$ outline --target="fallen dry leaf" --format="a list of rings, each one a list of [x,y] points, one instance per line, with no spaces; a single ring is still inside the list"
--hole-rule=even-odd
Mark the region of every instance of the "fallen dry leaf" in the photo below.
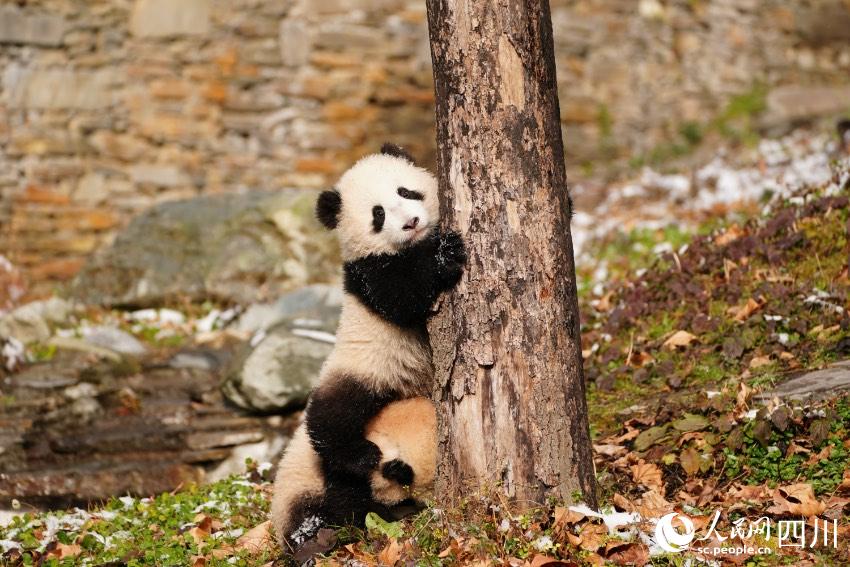
[[[731,500],[736,501],[744,500],[758,503],[764,500],[769,494],[770,489],[762,485],[738,485],[736,484],[730,489],[729,494]]]
[[[825,510],[826,505],[815,497],[812,486],[806,483],[798,483],[789,486],[779,487],[773,491],[774,504],[767,509],[768,513],[777,514],[787,514],[807,517],[819,515]]]
[[[768,365],[771,363],[770,357],[766,355],[764,356],[756,356],[752,358],[749,364],[749,368],[757,368]]]
[[[191,560],[191,567],[205,567],[207,563],[206,557],[200,555],[196,555],[191,557],[190,562]]]
[[[603,541],[608,538],[608,530],[603,524],[587,523],[581,529],[579,535],[580,539],[579,546],[584,550],[595,552],[603,546]]]
[[[49,546],[49,550],[47,551],[46,556],[53,557],[60,559],[74,557],[78,556],[82,551],[81,545],[73,544],[65,544],[56,542],[55,545]]]
[[[235,546],[235,550],[244,550],[252,555],[256,555],[266,551],[270,551],[273,546],[273,538],[270,532],[270,521],[265,521],[250,530],[237,539]]]
[[[633,480],[637,483],[649,488],[662,488],[663,484],[661,471],[658,466],[653,463],[647,463],[639,463],[630,467],[632,474]]]
[[[195,544],[199,546],[199,550],[203,546],[205,538],[209,536],[210,532],[199,527],[196,526],[188,530],[188,533],[192,538]]]
[[[398,562],[401,556],[402,546],[395,538],[392,538],[387,545],[383,548],[379,554],[379,558],[380,564],[391,566]]]
[[[700,470],[700,455],[694,448],[687,448],[680,453],[679,458],[680,464],[689,477],[695,474]]]
[[[763,307],[767,303],[760,299],[749,298],[745,304],[741,306],[735,306],[731,307],[727,310],[727,314],[731,315],[735,321],[742,322],[749,318],[754,313]]]
[[[842,481],[838,487],[838,491],[843,492],[850,492],[850,469],[844,471]]]
[[[640,352],[634,353],[630,360],[628,361],[632,366],[640,368],[645,366],[652,362],[653,362],[654,358],[647,352],[642,351]]]
[[[732,224],[723,232],[714,238],[714,243],[719,246],[724,246],[741,237],[745,232],[736,224]]]
[[[678,347],[687,347],[692,342],[698,338],[694,335],[684,330],[680,330],[673,333],[662,345],[665,349],[673,350]]]
[[[653,489],[651,489],[642,496],[639,503],[633,508],[644,518],[658,518],[670,512],[674,512],[674,505],[666,500],[661,493]]]
[[[617,509],[627,512],[634,512],[635,507],[634,503],[633,503],[624,496],[619,493],[615,493],[612,498],[612,502]]]
[[[738,386],[738,390],[736,396],[736,409],[739,411],[746,409],[750,406],[748,405],[752,395],[752,388],[742,381]]]
[[[586,516],[582,513],[571,510],[566,507],[556,507],[554,517],[554,526],[556,530],[562,530],[583,520]]]
[[[539,554],[534,556],[531,562],[524,563],[529,567],[572,567],[577,565],[572,562],[568,562],[547,556]],[[485,565],[490,565],[490,563],[485,563]]]
[[[620,436],[608,439],[606,440],[613,444],[619,444],[633,439],[640,435],[641,430],[627,425],[628,430]]]
[[[618,456],[627,452],[627,449],[621,445],[613,444],[594,444],[593,447],[594,451],[597,453],[608,456]]]
[[[649,563],[649,552],[646,544],[635,542],[611,541],[606,546],[603,555],[607,560],[617,565],[624,565],[641,567]]]

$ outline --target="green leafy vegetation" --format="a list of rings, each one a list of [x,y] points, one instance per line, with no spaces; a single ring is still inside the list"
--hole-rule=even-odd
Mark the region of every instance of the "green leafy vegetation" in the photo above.
[[[78,566],[123,565],[130,567],[157,565],[194,565],[198,557],[205,557],[203,565],[216,566],[234,565],[241,566],[260,565],[270,558],[254,555],[247,549],[238,549],[235,545],[239,537],[265,520],[268,510],[267,495],[255,471],[247,476],[234,477],[206,486],[192,486],[175,493],[167,493],[148,499],[126,497],[113,499],[97,509],[22,515],[13,519],[9,525],[0,529],[0,538],[7,549],[3,556],[4,565]],[[19,547],[9,546],[8,542],[17,542]]]

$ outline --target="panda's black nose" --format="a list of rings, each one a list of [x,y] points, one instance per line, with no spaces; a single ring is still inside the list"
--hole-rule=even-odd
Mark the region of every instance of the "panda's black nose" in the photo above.
[[[419,222],[419,218],[418,217],[414,217],[408,221],[402,228],[406,231],[413,230],[417,227]]]

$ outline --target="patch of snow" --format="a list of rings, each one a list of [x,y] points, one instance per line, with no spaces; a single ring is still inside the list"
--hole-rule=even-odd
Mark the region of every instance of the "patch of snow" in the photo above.
[[[292,332],[294,335],[313,339],[322,342],[333,344],[336,342],[336,337],[331,333],[309,329],[293,328]]]
[[[249,343],[252,348],[256,348],[266,337],[266,331],[262,329],[253,334],[251,338]]]
[[[631,513],[612,511],[614,512],[602,513],[593,510],[585,504],[578,504],[580,505],[570,506],[569,509],[589,517],[601,519],[607,528],[610,535],[622,536],[624,534],[618,529],[625,526],[632,526],[641,521],[641,515],[635,512]]]
[[[2,343],[2,348],[0,351],[0,356],[2,356],[3,364],[4,368],[9,372],[13,371],[20,365],[26,361],[25,347],[22,343],[13,337],[9,337],[4,339],[0,339],[0,343]]]
[[[147,322],[154,322],[162,324],[167,324],[180,325],[186,322],[186,317],[181,313],[175,310],[165,308],[159,309],[153,309],[149,308],[131,312],[127,315],[132,321]]]
[[[543,535],[535,540],[532,545],[540,552],[544,552],[554,548],[554,543],[552,537],[547,535]]]
[[[313,515],[306,518],[298,528],[290,536],[295,543],[299,545],[314,535],[322,527],[324,523],[320,517],[315,515]]]

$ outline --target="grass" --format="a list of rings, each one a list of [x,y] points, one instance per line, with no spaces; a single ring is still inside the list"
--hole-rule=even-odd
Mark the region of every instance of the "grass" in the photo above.
[[[755,388],[766,388],[799,368],[816,368],[849,354],[850,328],[846,299],[850,294],[847,259],[848,245],[846,225],[850,216],[847,194],[826,197],[815,192],[807,195],[803,206],[788,202],[781,204],[770,217],[752,219],[740,225],[717,225],[692,237],[672,229],[663,231],[636,231],[607,242],[598,254],[608,262],[610,285],[597,297],[592,296],[589,271],[581,290],[586,375],[594,382],[589,388],[591,419],[600,434],[619,424],[619,412],[632,405],[669,403],[699,390],[717,390],[743,382]],[[696,337],[687,348],[665,349],[664,342],[674,331],[685,330]],[[684,254],[650,252],[659,242],[668,242],[674,251],[688,244]],[[746,311],[749,302],[756,302],[751,314]]]
[[[242,534],[266,519],[268,508],[267,495],[254,472],[205,486],[189,486],[178,492],[161,494],[152,498],[115,498],[89,511],[78,510],[40,514],[28,514],[15,518],[10,525],[0,528],[0,542],[17,542],[20,546],[17,551],[7,551],[0,561],[3,565],[38,565],[46,567],[120,565],[130,567],[157,565],[195,565],[198,557],[206,557],[204,566],[241,566],[260,565],[270,558],[253,556],[246,550],[228,552]]]

